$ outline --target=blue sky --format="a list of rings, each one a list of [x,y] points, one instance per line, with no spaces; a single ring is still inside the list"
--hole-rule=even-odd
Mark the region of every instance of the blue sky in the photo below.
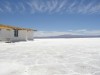
[[[3,24],[18,26],[30,28],[34,28],[38,30],[37,35],[45,36],[46,35],[54,35],[71,34],[100,34],[100,0],[0,0],[0,23]]]

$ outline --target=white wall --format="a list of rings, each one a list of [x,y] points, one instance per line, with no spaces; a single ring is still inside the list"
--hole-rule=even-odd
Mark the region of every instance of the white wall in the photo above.
[[[6,41],[11,40],[12,34],[13,34],[13,30],[1,29],[0,32],[0,40]]]
[[[14,35],[14,30],[12,35],[13,35],[12,41],[26,41],[27,40],[26,35],[27,31],[25,30],[18,30],[18,37],[15,37]]]
[[[18,37],[15,37],[14,34],[14,30],[1,29],[0,32],[0,40],[5,41],[20,41],[33,40],[33,31],[22,30],[18,30]]]
[[[28,40],[33,40],[33,31],[27,31],[27,36]]]

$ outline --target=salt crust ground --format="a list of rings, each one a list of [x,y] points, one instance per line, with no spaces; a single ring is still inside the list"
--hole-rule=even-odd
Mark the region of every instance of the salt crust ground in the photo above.
[[[6,43],[0,42],[0,75],[100,75],[100,38],[75,38],[71,39],[36,39],[33,41],[24,42],[10,43]]]

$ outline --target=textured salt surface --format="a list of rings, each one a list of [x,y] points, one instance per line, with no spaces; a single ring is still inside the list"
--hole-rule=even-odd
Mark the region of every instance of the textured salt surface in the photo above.
[[[100,38],[75,38],[73,39],[35,39],[35,41],[22,42],[12,43],[0,43],[0,75],[100,75]]]

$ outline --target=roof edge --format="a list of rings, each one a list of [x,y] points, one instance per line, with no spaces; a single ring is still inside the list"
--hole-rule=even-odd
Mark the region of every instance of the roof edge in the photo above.
[[[0,24],[0,28],[3,29],[10,29],[23,30],[34,31],[38,31],[33,29],[27,28],[18,27],[14,26],[8,25]]]

